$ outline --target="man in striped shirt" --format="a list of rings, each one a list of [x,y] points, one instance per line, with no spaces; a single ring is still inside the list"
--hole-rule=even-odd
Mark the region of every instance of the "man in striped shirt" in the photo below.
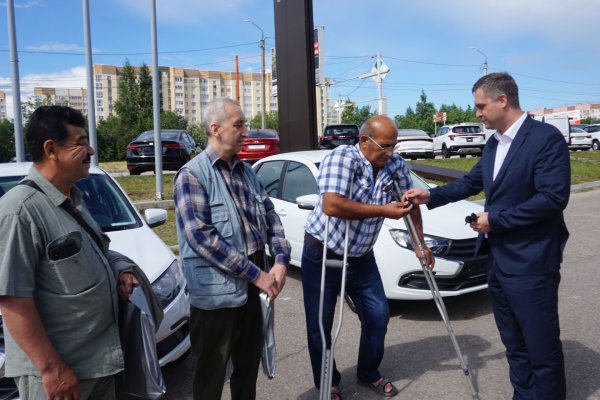
[[[191,308],[190,317],[190,337],[193,350],[198,357],[193,387],[194,399],[217,400],[221,397],[228,361],[231,357],[234,369],[230,381],[232,400],[256,398],[256,382],[262,347],[262,318],[259,300],[259,290],[265,291],[271,300],[275,299],[284,286],[287,266],[289,262],[290,246],[284,235],[283,228],[271,202],[250,166],[239,159],[236,155],[248,133],[243,112],[237,102],[227,98],[219,98],[210,102],[204,110],[203,120],[208,137],[208,148],[181,168],[175,179],[174,189],[180,257],[188,284]],[[267,243],[275,260],[274,266],[268,271],[264,248]]]
[[[313,372],[314,382],[318,389],[320,383],[322,348],[318,316],[323,247],[323,242],[327,236],[327,258],[342,259],[346,224],[350,224],[349,231],[348,257],[349,263],[346,280],[346,289],[356,306],[362,324],[357,369],[357,382],[385,397],[391,397],[399,393],[394,385],[380,374],[378,368],[383,358],[385,337],[389,316],[388,304],[374,256],[373,247],[385,218],[399,219],[410,213],[413,219],[422,243],[423,239],[421,216],[418,206],[393,202],[392,194],[383,190],[395,180],[403,192],[412,186],[409,170],[401,156],[393,151],[397,141],[397,129],[395,123],[386,116],[379,115],[368,119],[361,128],[359,142],[353,146],[341,146],[332,151],[322,162],[317,180],[321,198],[307,220],[301,268],[309,350]],[[331,341],[331,330],[337,297],[341,283],[341,270],[329,269],[326,275],[323,318],[328,346]],[[331,400],[341,400],[339,385],[341,376],[334,363],[331,393]],[[433,257],[429,249],[424,247],[429,267],[433,268]],[[330,217],[329,236],[325,232],[326,216]]]

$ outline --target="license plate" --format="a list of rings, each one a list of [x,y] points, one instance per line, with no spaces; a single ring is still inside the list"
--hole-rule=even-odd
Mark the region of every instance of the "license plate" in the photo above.
[[[266,145],[258,144],[254,144],[256,145],[248,145],[248,149],[253,150],[264,150],[266,147]]]
[[[473,138],[466,138],[466,141],[469,142],[473,142]]]

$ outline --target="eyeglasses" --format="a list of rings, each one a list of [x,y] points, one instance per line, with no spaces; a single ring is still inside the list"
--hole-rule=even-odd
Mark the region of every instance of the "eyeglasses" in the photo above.
[[[389,144],[381,145],[369,136],[366,137],[371,141],[382,151],[393,150],[396,144]]]

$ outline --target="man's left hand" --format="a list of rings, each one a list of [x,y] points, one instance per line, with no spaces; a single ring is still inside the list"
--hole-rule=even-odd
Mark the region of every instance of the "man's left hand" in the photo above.
[[[124,272],[119,275],[118,282],[118,294],[122,300],[128,300],[132,292],[134,287],[138,285],[138,281],[132,273],[128,272]]]
[[[488,233],[491,231],[491,227],[489,223],[488,217],[488,213],[486,212],[482,212],[477,214],[477,219],[474,221],[470,223],[470,227],[475,231],[479,233]]]
[[[287,269],[285,265],[281,264],[276,264],[270,269],[269,274],[270,274],[274,276],[277,289],[277,292],[280,293],[284,286],[285,285]]]

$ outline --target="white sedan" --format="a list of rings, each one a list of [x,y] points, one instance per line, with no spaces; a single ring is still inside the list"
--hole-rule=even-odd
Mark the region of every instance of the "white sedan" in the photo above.
[[[421,207],[427,244],[436,256],[436,262],[434,272],[442,296],[455,296],[488,288],[486,287],[487,256],[474,256],[476,233],[463,221],[467,215],[483,211],[482,206],[471,202],[462,201],[432,210]],[[314,207],[318,199],[318,192],[316,180],[320,163],[329,150],[283,153],[259,160],[253,167],[270,197],[283,224],[286,237],[292,245],[291,264],[300,267],[303,246],[304,228],[309,212],[310,205]],[[409,236],[402,220],[386,219],[374,248],[374,252],[383,282],[387,299],[410,300],[431,299],[431,295],[418,260],[415,256]],[[413,173],[412,177],[415,187],[427,188],[428,185]]]
[[[434,158],[434,150],[433,139],[425,131],[418,129],[398,129],[397,144],[394,149],[394,152],[399,153],[404,159],[430,158]]]

